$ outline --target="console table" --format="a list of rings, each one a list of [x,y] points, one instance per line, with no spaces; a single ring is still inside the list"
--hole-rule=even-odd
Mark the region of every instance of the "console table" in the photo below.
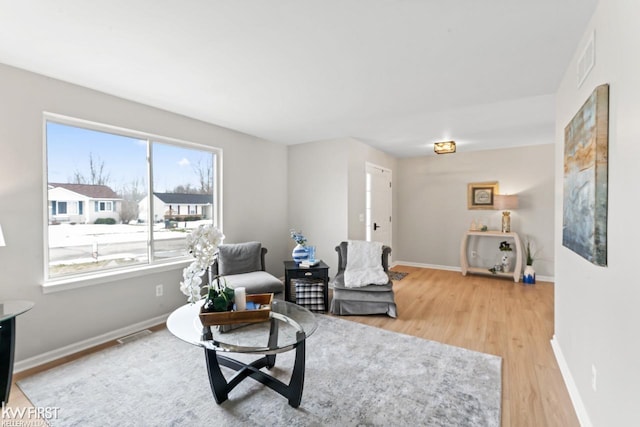
[[[470,231],[466,232],[462,239],[460,251],[460,260],[462,275],[465,276],[469,273],[486,274],[502,277],[513,277],[514,282],[519,282],[523,264],[522,257],[521,242],[517,233],[513,232],[503,232],[495,230],[483,231]],[[469,266],[468,257],[468,243],[471,238],[486,238],[488,237],[497,239],[512,240],[514,244],[514,248],[516,259],[514,270],[513,272],[497,272],[493,273],[488,269],[491,267],[473,267]]]
[[[14,301],[0,301],[0,394],[1,402],[6,403],[8,400],[11,387],[14,360],[15,344],[15,317],[31,309],[35,304],[30,301],[16,300]]]

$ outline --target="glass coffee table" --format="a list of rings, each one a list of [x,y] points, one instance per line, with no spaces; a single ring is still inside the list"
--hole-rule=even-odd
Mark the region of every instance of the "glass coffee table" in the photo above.
[[[298,407],[302,397],[305,369],[305,340],[318,328],[314,314],[305,308],[285,301],[273,300],[269,321],[243,325],[234,325],[234,329],[228,330],[216,326],[203,327],[198,316],[203,300],[197,303],[184,305],[173,311],[167,320],[167,327],[173,335],[190,344],[204,348],[210,383],[215,400],[219,404],[227,400],[229,392],[248,376],[265,385],[287,398],[291,407]],[[295,361],[289,385],[261,371],[265,366],[268,370],[275,365],[276,354],[295,350]],[[260,354],[264,356],[249,364],[245,364],[220,353],[237,353]],[[222,373],[220,364],[238,372],[228,381]]]
[[[8,400],[11,387],[14,361],[15,343],[15,334],[16,316],[24,313],[30,310],[34,305],[32,301],[15,300],[13,301],[0,301],[0,397],[3,407]]]

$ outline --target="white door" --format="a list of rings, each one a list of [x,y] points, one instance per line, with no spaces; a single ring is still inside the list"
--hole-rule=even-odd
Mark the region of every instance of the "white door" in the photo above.
[[[366,168],[366,240],[379,242],[391,247],[392,229],[392,189],[391,185],[392,179],[392,171],[382,167],[367,163]]]

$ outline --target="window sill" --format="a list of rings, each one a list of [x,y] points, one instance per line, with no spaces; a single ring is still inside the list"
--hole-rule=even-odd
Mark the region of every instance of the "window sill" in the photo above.
[[[157,273],[184,268],[193,261],[191,258],[186,258],[176,261],[172,261],[166,263],[134,267],[130,269],[107,272],[78,277],[51,280],[42,284],[42,288],[43,294],[47,294],[74,289],[113,282],[118,282],[124,279],[138,277],[152,273]]]

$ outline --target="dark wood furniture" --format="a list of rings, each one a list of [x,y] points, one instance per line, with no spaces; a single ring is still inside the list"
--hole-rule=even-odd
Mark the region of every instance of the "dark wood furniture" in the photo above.
[[[35,304],[30,301],[25,301],[18,300],[14,301],[0,301],[0,399],[2,403],[7,403],[11,387],[14,361],[15,345],[15,332],[16,316],[17,316],[31,309]]]
[[[301,267],[294,261],[284,261],[285,273],[285,301],[295,302],[295,298],[292,298],[291,291],[291,279],[317,279],[322,280],[324,285],[323,288],[324,310],[328,311],[329,307],[328,296],[329,271],[329,266],[321,260],[316,266],[310,267]]]

